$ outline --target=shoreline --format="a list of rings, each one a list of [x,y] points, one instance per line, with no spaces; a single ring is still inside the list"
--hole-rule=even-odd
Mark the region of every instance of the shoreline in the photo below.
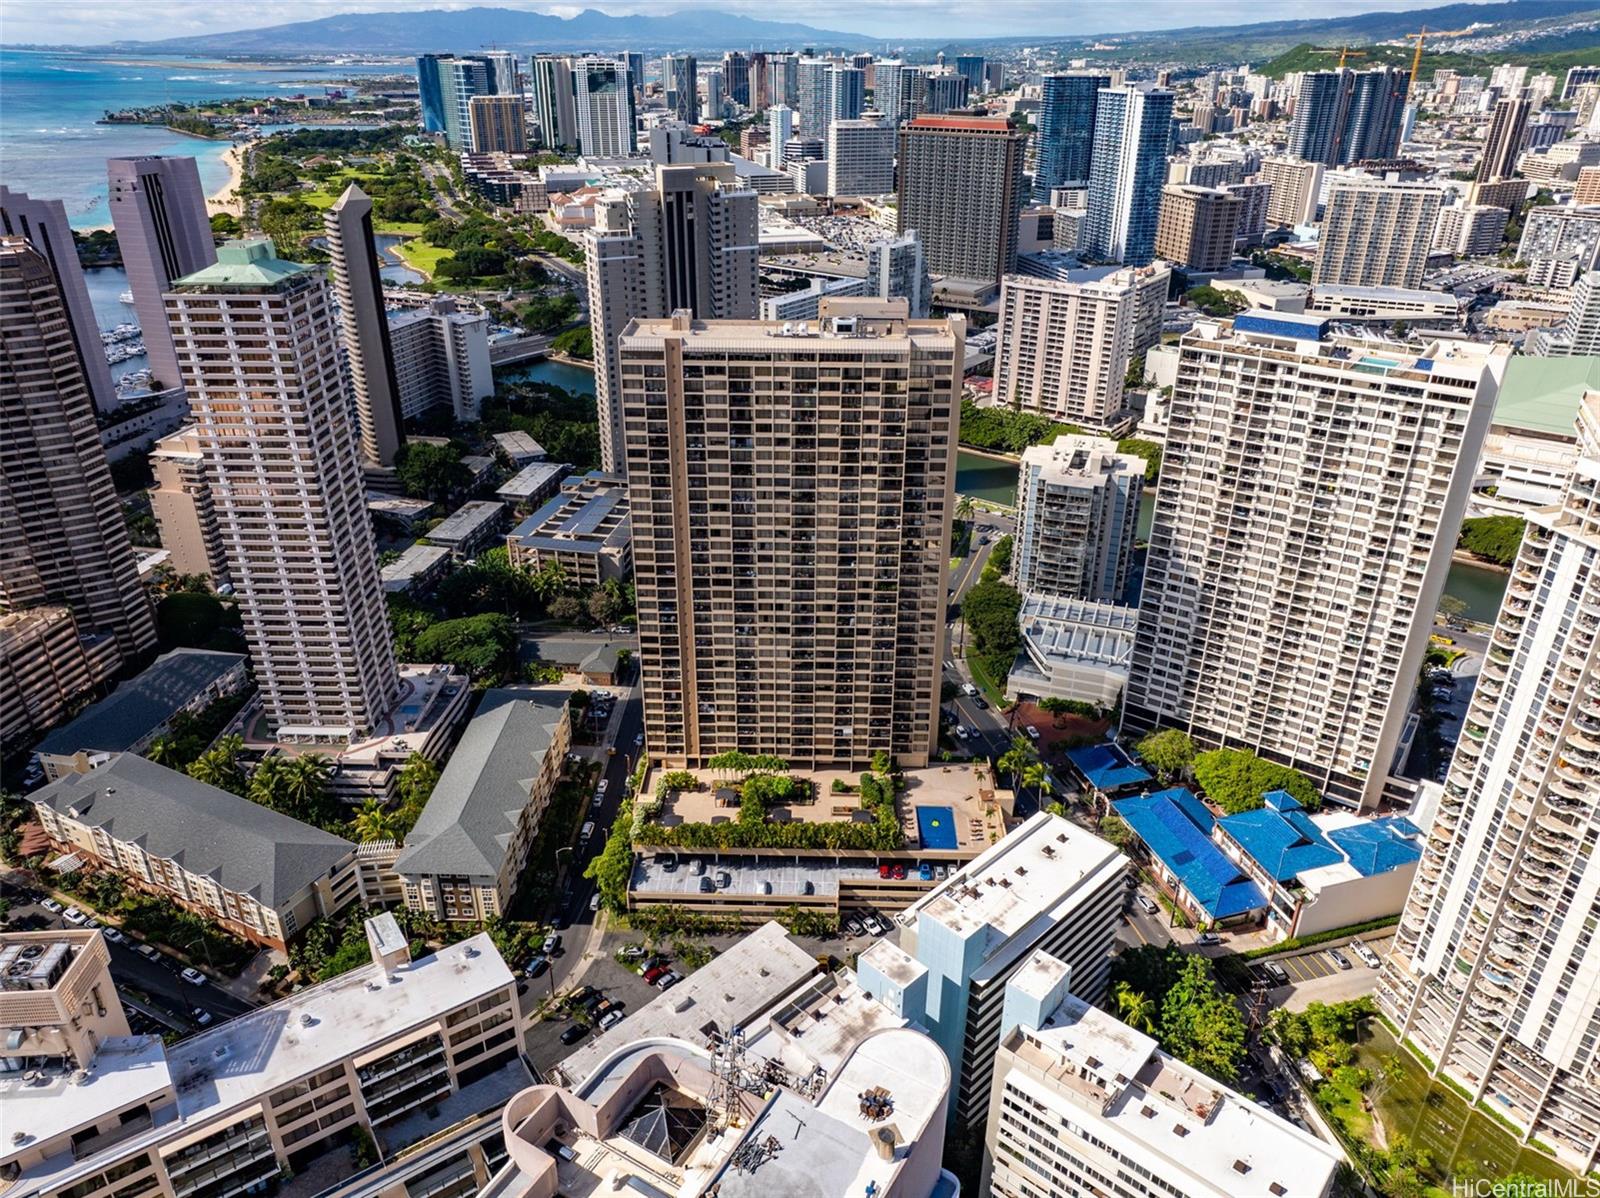
[[[207,196],[208,215],[227,214],[239,219],[243,216],[242,200],[238,191],[243,179],[243,169],[244,144],[234,142],[222,157],[229,167],[229,177],[217,191]]]
[[[1452,557],[1453,561],[1479,568],[1489,572],[1510,575],[1511,567],[1502,565],[1478,557],[1466,550],[1458,548],[1453,550]]]
[[[1012,465],[1020,466],[1021,459],[1020,455],[1011,455],[978,448],[958,441],[957,450],[963,452]]]

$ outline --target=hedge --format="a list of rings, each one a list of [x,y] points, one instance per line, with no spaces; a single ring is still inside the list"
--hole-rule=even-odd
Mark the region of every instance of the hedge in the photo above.
[[[1397,914],[1354,925],[1287,939],[1279,943],[1247,950],[1237,955],[1250,959],[1257,959],[1316,945],[1343,938],[1353,937],[1365,932],[1396,926],[1401,918]]]

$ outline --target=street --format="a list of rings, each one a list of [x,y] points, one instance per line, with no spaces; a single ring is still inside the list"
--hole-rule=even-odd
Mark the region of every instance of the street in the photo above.
[[[976,756],[996,757],[1010,748],[1012,734],[1005,719],[986,698],[962,693],[945,705],[957,723],[969,732],[968,740],[956,741]],[[953,610],[978,581],[997,541],[1012,532],[1014,521],[1009,517],[981,511],[975,514],[971,551],[950,571],[947,600]],[[959,688],[974,682],[961,655],[965,648],[965,631],[960,619],[951,619],[946,627],[946,651],[941,679]]]

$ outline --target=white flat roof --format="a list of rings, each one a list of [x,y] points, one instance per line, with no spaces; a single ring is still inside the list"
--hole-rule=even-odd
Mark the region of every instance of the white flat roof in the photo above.
[[[110,1037],[102,1042],[90,1068],[81,1083],[73,1083],[74,1069],[54,1067],[40,1071],[31,1082],[27,1072],[0,1072],[0,1104],[7,1141],[0,1153],[0,1162],[31,1144],[43,1143],[88,1124],[103,1116],[145,1101],[156,1107],[156,1098],[170,1087],[172,1079],[161,1038],[156,1036]],[[10,1137],[19,1133],[30,1138],[22,1145],[13,1144]]]

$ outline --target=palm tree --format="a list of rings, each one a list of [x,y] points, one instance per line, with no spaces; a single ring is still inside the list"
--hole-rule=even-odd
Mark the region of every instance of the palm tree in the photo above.
[[[291,812],[303,819],[318,816],[327,798],[327,782],[332,770],[330,761],[324,755],[312,753],[296,757],[288,761],[283,770],[283,794]]]
[[[541,602],[548,603],[567,589],[568,581],[567,573],[563,565],[558,561],[549,561],[531,575],[530,582],[532,589]]]
[[[373,841],[394,840],[398,838],[398,824],[395,814],[385,809],[381,801],[376,799],[368,799],[360,808],[351,822],[351,830],[356,840],[363,843]]]
[[[285,759],[277,756],[269,756],[262,760],[255,768],[249,778],[247,796],[251,801],[274,810],[284,811],[283,786]]]
[[[1035,761],[1024,767],[1022,780],[1025,789],[1030,787],[1036,791],[1038,806],[1042,809],[1044,802],[1044,795],[1053,789],[1051,773],[1042,762]]]
[[[970,495],[962,494],[958,498],[954,511],[954,515],[958,519],[969,522],[973,519],[976,510],[974,501]]]
[[[150,744],[144,755],[150,762],[169,767],[173,767],[177,764],[178,756],[176,742],[170,737],[163,735]]]
[[[1159,1008],[1154,1000],[1135,990],[1125,982],[1117,982],[1112,991],[1117,1008],[1118,1017],[1126,1024],[1147,1034],[1155,1034]]]
[[[244,775],[238,763],[238,755],[243,749],[242,738],[236,735],[222,738],[210,749],[203,753],[188,765],[186,772],[192,777],[206,784],[243,796],[246,792]]]

